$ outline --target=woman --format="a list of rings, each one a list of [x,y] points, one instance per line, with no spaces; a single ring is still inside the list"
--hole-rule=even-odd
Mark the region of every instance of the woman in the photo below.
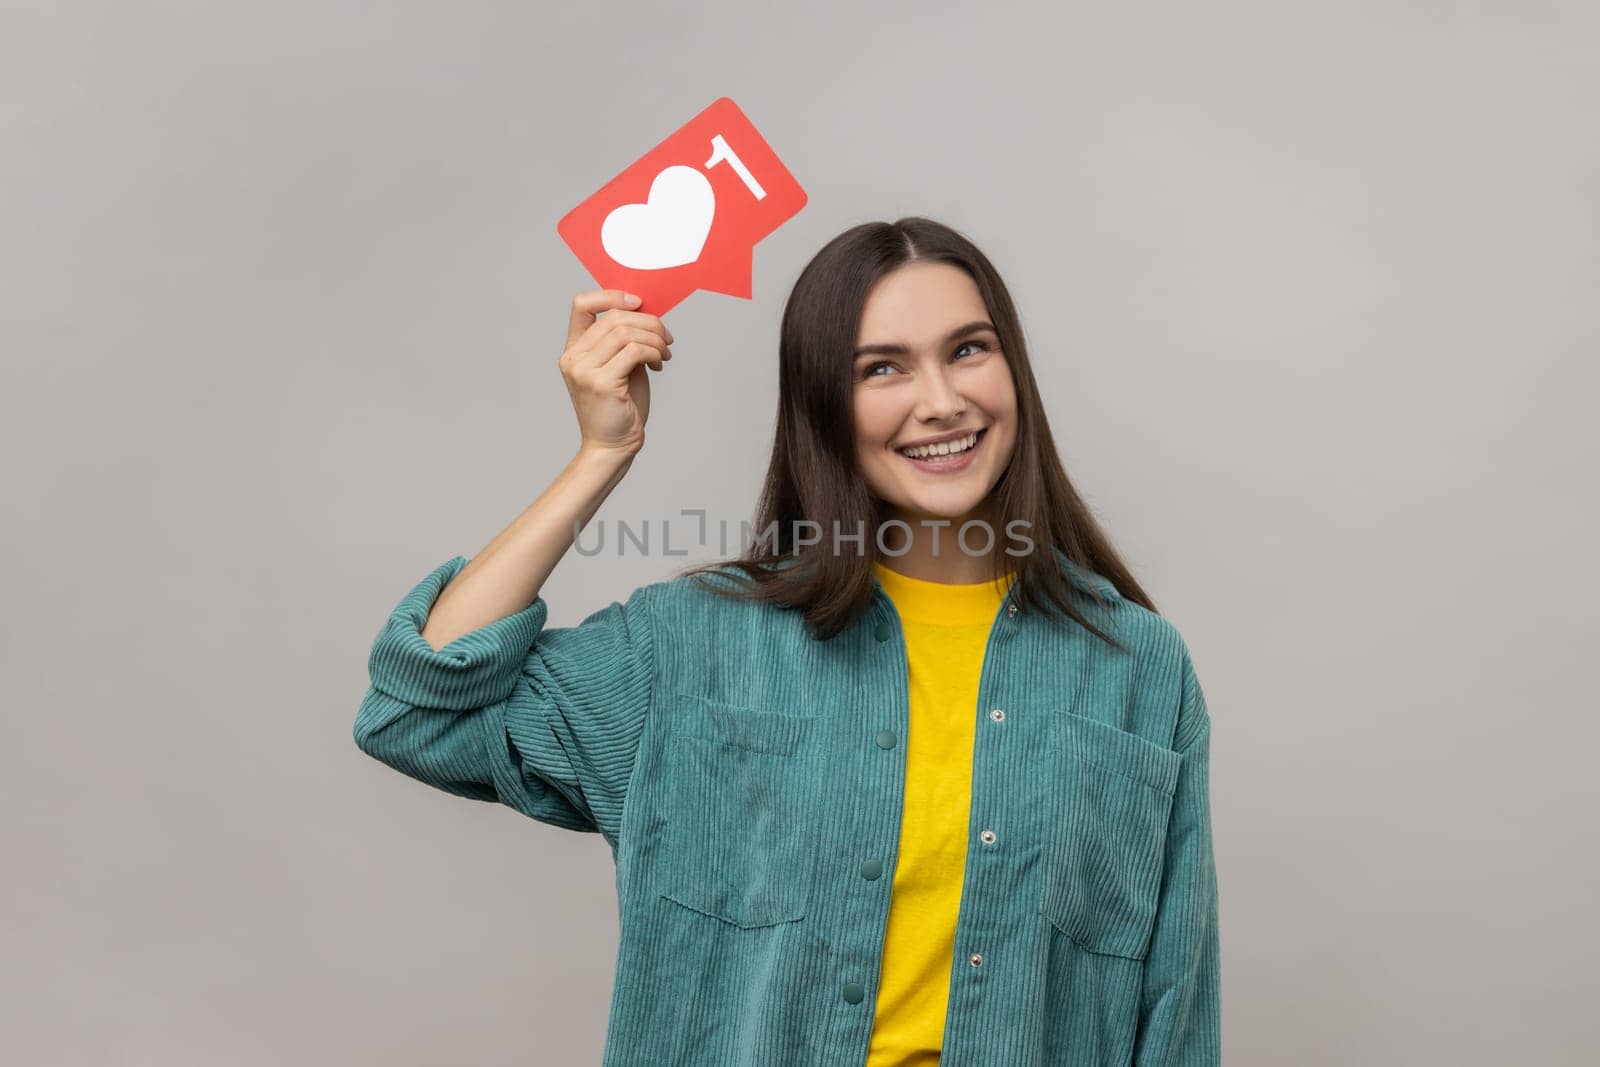
[[[546,628],[545,580],[644,445],[651,371],[671,360],[672,331],[612,290],[579,294],[560,366],[578,416],[582,446],[552,486],[474,559],[444,562],[407,594],[377,638],[354,738],[365,753],[454,795],[504,803],[541,822],[604,835],[616,859],[621,931],[605,1065],[901,1065],[1212,1064],[1220,1062],[1217,895],[1208,798],[1209,714],[1185,644],[1122,564],[1060,466],[1008,291],[985,256],[959,233],[922,217],[858,226],[833,239],[801,273],[782,318],[777,435],[749,552],[642,588],[567,628]]]

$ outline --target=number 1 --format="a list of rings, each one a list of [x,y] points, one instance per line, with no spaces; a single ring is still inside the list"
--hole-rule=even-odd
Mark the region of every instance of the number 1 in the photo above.
[[[759,200],[765,197],[765,191],[738,156],[727,143],[721,134],[712,137],[713,152],[704,165],[708,169],[720,162],[725,162],[733,168],[755,199]]]

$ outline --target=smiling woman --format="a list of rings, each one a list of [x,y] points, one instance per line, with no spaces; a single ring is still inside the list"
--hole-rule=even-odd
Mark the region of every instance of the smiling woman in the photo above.
[[[1019,603],[1063,617],[1109,640],[1077,603],[1080,593],[1054,562],[1053,552],[1112,581],[1125,599],[1155,609],[1081,497],[1059,460],[1010,292],[984,253],[959,232],[929,218],[859,225],[830,240],[803,270],[789,297],[780,331],[777,431],[754,526],[760,539],[740,558],[686,570],[689,575],[736,569],[748,580],[729,592],[801,609],[820,639],[836,633],[862,611],[873,593],[872,563],[891,556],[900,574],[948,583],[1014,579]]]
[[[645,586],[568,627],[550,628],[540,586],[642,446],[651,369],[667,367],[673,333],[611,291],[578,295],[561,364],[585,444],[547,492],[471,562],[456,556],[425,576],[391,614],[369,656],[372,685],[357,714],[354,739],[372,757],[451,794],[501,803],[545,824],[603,835],[617,863],[621,932],[604,1065],[1035,1065],[1210,1067],[1220,1061],[1219,946],[1209,800],[1210,715],[1184,640],[1133,580],[1070,482],[1056,454],[1010,297],[985,257],[956,231],[924,218],[859,226],[832,240],[801,273],[782,316],[776,437],[760,504],[753,551]]]

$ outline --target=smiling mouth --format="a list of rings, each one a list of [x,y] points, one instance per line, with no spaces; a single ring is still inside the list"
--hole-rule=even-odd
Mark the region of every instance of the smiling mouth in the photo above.
[[[972,453],[981,442],[987,432],[988,426],[965,437],[922,448],[896,450],[899,455],[914,462],[933,465],[955,462]]]

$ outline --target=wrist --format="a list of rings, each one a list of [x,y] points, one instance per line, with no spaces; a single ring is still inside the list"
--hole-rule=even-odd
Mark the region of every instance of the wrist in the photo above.
[[[581,444],[574,458],[573,463],[588,466],[625,466],[631,463],[640,449],[592,444],[586,442]]]

